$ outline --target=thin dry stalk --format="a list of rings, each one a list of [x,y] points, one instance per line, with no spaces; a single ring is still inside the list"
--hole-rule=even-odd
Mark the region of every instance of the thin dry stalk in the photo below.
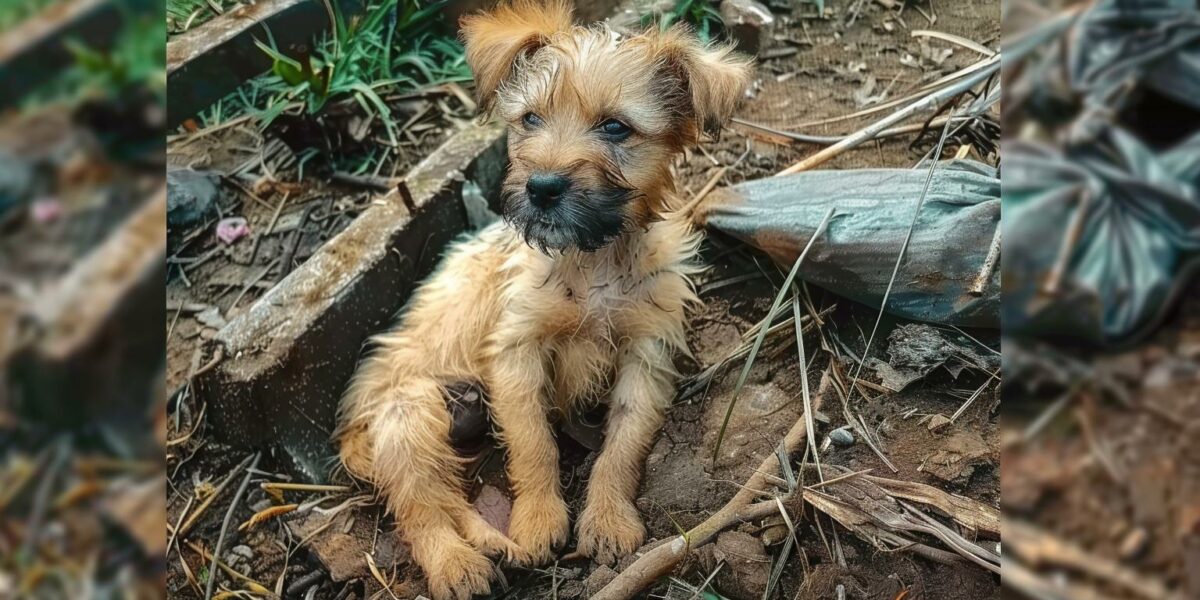
[[[1000,256],[1002,244],[1002,229],[998,222],[989,249],[989,251],[979,274],[968,291],[971,295],[978,296],[982,296],[991,280]]]
[[[836,361],[832,361],[832,372],[835,385],[833,387],[841,402],[843,410],[843,415],[848,425],[854,428],[867,445],[893,473],[898,473],[899,469],[891,462],[878,446],[871,431],[867,428],[861,418],[854,413],[850,407],[847,385],[842,379],[842,375]]]
[[[1058,294],[1063,279],[1074,254],[1075,248],[1081,235],[1088,216],[1091,199],[1091,195],[1086,188],[1080,190],[1078,205],[1069,223],[1058,254],[1044,285],[1041,292],[1049,296],[1054,296]]]
[[[708,195],[716,186],[730,169],[735,168],[743,161],[750,151],[749,145],[746,150],[730,165],[723,166],[716,170],[704,185],[688,203],[678,211],[684,215],[691,215],[695,209]]]
[[[1000,69],[1000,59],[998,55],[981,62],[985,67],[960,81],[931,93],[884,118],[852,134],[841,141],[818,152],[778,173],[777,177],[812,169],[869,140],[873,139],[883,131],[912,116],[936,110],[950,100],[989,78]]]
[[[853,134],[828,136],[804,134],[775,128],[766,125],[737,118],[732,118],[733,123],[764,132],[773,136],[777,136],[797,142],[824,145],[830,145],[838,143],[846,139]],[[939,127],[952,120],[962,120],[961,118],[939,117],[928,123],[915,123],[886,129],[876,134],[875,139],[881,139],[919,132],[930,127]]]
[[[232,521],[233,515],[247,486],[253,474],[252,470],[257,466],[262,453],[255,453],[252,462],[248,468],[246,474],[234,495],[222,523],[216,544],[212,553],[212,563],[209,570],[210,575],[205,588],[205,600],[211,600],[214,586],[217,578],[216,574],[217,570],[218,557],[221,551],[227,531]]]
[[[725,433],[740,393],[746,381],[757,354],[764,342],[769,329],[763,329],[758,333],[742,371],[736,383],[718,433],[713,453],[713,461],[716,462]],[[773,315],[780,309],[787,292],[795,278],[806,257],[818,238],[822,237],[835,213],[835,208],[830,208],[821,221],[794,263],[773,303],[768,315]]]
[[[926,199],[946,139],[949,133],[950,126],[949,121],[943,128],[926,176],[922,192],[914,209],[914,213],[893,267],[890,279],[881,301],[879,310],[870,334],[866,341],[862,354],[857,364],[844,400],[845,411],[849,412],[849,407],[858,383],[860,374],[866,360],[888,304],[892,290],[915,230],[921,210]],[[895,473],[899,470],[874,446],[865,423],[861,423],[861,431],[868,443]],[[993,62],[995,69],[999,68],[999,56],[989,60]],[[986,68],[981,74],[989,76],[995,70]]]
[[[980,531],[995,535],[1000,535],[1001,514],[998,509],[967,497],[949,493],[932,486],[915,482],[878,477],[863,473],[864,478],[878,486],[891,496],[934,507],[947,515],[962,526],[974,531]]]
[[[697,600],[715,577],[721,570],[726,563],[721,561],[707,577],[688,600]]]
[[[204,560],[210,560],[214,562],[217,568],[224,572],[233,579],[240,581],[250,590],[255,593],[262,595],[269,595],[270,591],[260,583],[253,579],[240,573],[232,568],[223,561],[219,560],[215,554],[206,550],[197,544],[191,541],[185,541],[186,545],[200,556]],[[214,575],[210,572],[209,580],[213,579]],[[183,560],[181,555],[181,562],[187,563]]]
[[[1004,586],[1022,593],[1028,597],[1040,600],[1118,600],[1118,598],[1101,592],[1089,586],[1082,586],[1074,583],[1059,581],[1052,581],[1048,578],[1040,577],[1033,571],[1027,568],[1016,561],[1008,558],[1003,558],[1001,562]]]
[[[169,556],[177,538],[180,525],[190,509],[195,499],[194,495],[189,497],[179,516],[171,532],[165,551],[165,555]]]
[[[987,388],[993,379],[998,379],[1000,369],[996,369],[991,375],[970,397],[966,399],[960,407],[954,412],[950,418],[950,422],[953,423],[968,409]]]
[[[257,255],[262,238],[272,234],[282,210],[288,201],[290,194],[285,193],[275,208],[271,218],[266,228],[260,232],[257,232],[250,253],[249,261],[252,265]]]
[[[808,446],[818,474],[818,479],[823,481],[824,477],[820,463],[819,452],[816,442],[816,430],[813,415],[813,409],[808,382],[808,363],[802,328],[795,328],[802,393],[804,408],[804,417],[806,424]],[[797,286],[793,284],[794,295],[792,301],[795,322],[801,322],[802,316],[800,310],[800,291]]]
[[[914,30],[910,33],[912,37],[925,37],[939,39],[971,50],[979,53],[988,58],[995,56],[997,52],[983,45],[966,38],[959,36],[934,30]]]
[[[981,61],[922,86],[915,92],[909,95],[853,113],[794,125],[793,129],[798,129],[854,119],[883,111],[895,107],[922,97],[923,93],[936,89],[948,83],[977,72],[988,65],[987,61]]]

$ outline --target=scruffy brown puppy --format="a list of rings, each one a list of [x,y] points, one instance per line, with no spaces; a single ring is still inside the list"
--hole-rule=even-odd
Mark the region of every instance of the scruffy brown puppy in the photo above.
[[[748,62],[721,48],[706,47],[680,27],[619,40],[606,26],[572,27],[570,10],[562,3],[519,2],[463,18],[462,31],[481,106],[507,121],[510,166],[505,185],[505,221],[452,248],[439,271],[416,292],[399,327],[375,339],[375,351],[362,363],[342,403],[338,436],[341,459],[349,471],[378,485],[438,600],[488,592],[493,568],[486,556],[502,555],[527,564],[545,563],[569,535],[568,512],[559,488],[558,452],[552,427],[554,415],[605,398],[610,404],[604,445],[590,477],[586,506],[576,521],[578,551],[605,563],[632,552],[642,544],[645,532],[634,503],[643,462],[673,395],[672,353],[685,350],[685,310],[697,300],[690,283],[698,239],[684,219],[671,213],[678,203],[669,169],[672,157],[729,118],[749,79]],[[443,399],[443,387],[464,380],[482,381],[490,399],[489,409],[507,453],[509,478],[515,497],[507,538],[487,524],[464,497],[461,464],[450,442],[451,415]]]

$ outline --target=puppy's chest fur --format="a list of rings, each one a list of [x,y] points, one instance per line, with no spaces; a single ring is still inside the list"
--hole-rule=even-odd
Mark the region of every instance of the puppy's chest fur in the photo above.
[[[686,307],[695,300],[689,279],[693,270],[694,239],[690,233],[671,224],[658,224],[598,253],[564,255],[553,258],[529,255],[525,259],[523,272],[516,275],[508,294],[524,297],[506,306],[518,322],[536,323],[551,381],[547,399],[564,411],[575,405],[603,400],[612,383],[626,347],[634,339],[649,338],[669,346],[682,346]]]

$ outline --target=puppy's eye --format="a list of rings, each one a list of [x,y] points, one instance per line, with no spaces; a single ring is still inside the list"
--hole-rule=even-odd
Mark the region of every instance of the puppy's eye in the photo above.
[[[529,128],[539,127],[543,124],[543,120],[539,116],[532,112],[529,112],[524,115],[522,119],[524,125]]]
[[[607,119],[598,126],[599,131],[612,139],[619,140],[626,138],[632,133],[632,129],[624,123],[615,119]]]

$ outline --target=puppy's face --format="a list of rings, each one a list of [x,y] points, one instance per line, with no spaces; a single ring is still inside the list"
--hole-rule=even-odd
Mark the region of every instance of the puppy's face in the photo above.
[[[605,27],[571,27],[569,11],[556,2],[544,7],[519,3],[463,19],[468,59],[475,73],[480,104],[509,123],[510,169],[505,184],[505,218],[533,245],[546,252],[570,249],[597,250],[666,209],[663,196],[673,190],[668,168],[672,156],[697,139],[701,129],[716,130],[730,115],[748,79],[747,62],[732,57],[726,49],[708,49],[683,30],[649,33],[620,41]]]

